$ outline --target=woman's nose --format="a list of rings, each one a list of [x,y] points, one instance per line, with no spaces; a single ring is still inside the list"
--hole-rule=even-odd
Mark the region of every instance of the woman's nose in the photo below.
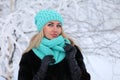
[[[53,28],[54,31],[57,31],[57,26],[56,24]]]

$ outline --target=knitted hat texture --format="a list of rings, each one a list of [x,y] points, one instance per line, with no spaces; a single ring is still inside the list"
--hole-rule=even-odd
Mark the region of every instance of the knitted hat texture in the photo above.
[[[38,12],[35,17],[35,23],[38,31],[42,31],[41,30],[45,25],[46,24],[51,21],[59,21],[63,26],[63,19],[61,15],[54,10],[42,10]]]

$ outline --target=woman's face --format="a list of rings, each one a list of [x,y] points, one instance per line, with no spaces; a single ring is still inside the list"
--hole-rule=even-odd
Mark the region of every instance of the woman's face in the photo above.
[[[44,26],[43,31],[45,37],[49,39],[52,39],[57,37],[61,34],[62,30],[62,26],[60,22],[56,21],[51,21],[49,22]]]

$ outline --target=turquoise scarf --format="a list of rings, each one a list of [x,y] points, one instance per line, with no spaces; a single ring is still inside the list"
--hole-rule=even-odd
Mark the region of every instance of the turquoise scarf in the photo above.
[[[68,39],[64,38],[62,37],[64,36],[57,36],[59,37],[50,40],[44,37],[41,42],[37,48],[34,48],[32,49],[35,54],[41,59],[45,58],[44,57],[44,56],[49,55],[53,55],[56,62],[55,63],[55,64],[58,63],[63,60],[65,56],[65,52],[63,48],[65,45],[65,43],[69,43],[70,45],[70,41]]]

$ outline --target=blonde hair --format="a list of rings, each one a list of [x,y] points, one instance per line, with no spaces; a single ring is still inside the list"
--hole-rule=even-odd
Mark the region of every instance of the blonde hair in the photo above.
[[[43,29],[39,32],[40,33],[35,34],[30,41],[29,45],[25,51],[23,52],[25,53],[29,51],[33,48],[38,47],[41,41],[44,36]],[[69,39],[72,45],[75,45],[74,41],[70,38],[64,33],[63,28],[62,31],[61,35],[65,38]]]

